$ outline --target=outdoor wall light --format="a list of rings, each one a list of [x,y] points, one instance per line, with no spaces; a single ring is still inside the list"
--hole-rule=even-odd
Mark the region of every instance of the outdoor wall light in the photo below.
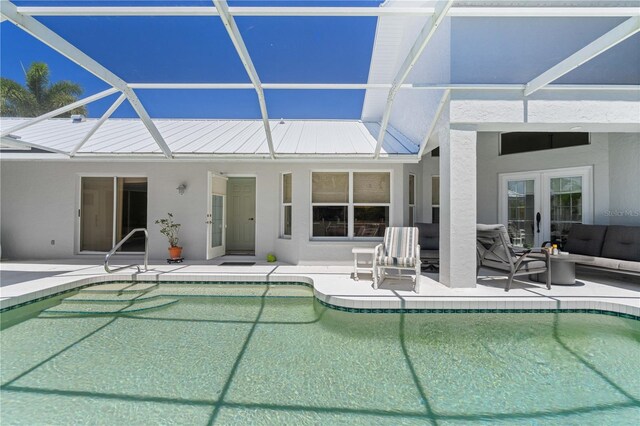
[[[179,194],[179,195],[183,195],[186,189],[186,185],[184,184],[185,183],[181,184],[176,188]]]

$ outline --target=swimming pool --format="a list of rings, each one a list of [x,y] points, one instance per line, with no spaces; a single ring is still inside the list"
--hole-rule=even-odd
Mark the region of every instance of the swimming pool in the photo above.
[[[354,313],[335,311],[315,301],[311,288],[300,285],[224,284],[104,284],[65,295],[67,299],[18,309],[3,314],[4,329],[0,332],[1,372],[0,405],[2,424],[316,424],[532,424],[636,424],[640,416],[640,322],[612,316],[566,313],[490,314],[440,314]],[[14,317],[27,315],[48,306],[42,313],[17,323]]]

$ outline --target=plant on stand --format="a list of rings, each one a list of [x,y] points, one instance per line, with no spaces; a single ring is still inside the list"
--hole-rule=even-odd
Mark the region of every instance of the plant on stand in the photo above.
[[[170,259],[181,259],[182,247],[178,245],[179,241],[178,235],[181,224],[173,222],[173,213],[168,213],[166,218],[156,220],[154,224],[159,224],[161,227],[160,232],[168,238],[169,246],[169,255]]]

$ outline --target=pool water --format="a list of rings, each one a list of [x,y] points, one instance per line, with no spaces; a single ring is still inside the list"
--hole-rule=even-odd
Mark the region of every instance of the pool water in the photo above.
[[[638,425],[640,420],[640,321],[594,314],[370,314],[339,312],[318,304],[309,288],[299,285],[164,284],[158,285],[107,284],[87,288],[30,318],[14,324],[11,320],[21,308],[3,314],[4,329],[0,332],[1,354],[0,419],[3,426],[18,424],[112,424],[116,425],[159,424],[388,424],[445,425],[484,424]]]

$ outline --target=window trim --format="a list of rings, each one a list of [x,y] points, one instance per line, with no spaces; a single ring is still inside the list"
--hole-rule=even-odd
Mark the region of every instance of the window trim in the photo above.
[[[389,207],[389,226],[392,226],[393,221],[394,187],[394,176],[393,169],[311,169],[309,173],[309,241],[334,241],[338,242],[369,241],[382,241],[384,237],[362,237],[354,236],[354,207]],[[353,179],[354,173],[389,173],[389,203],[354,203],[353,184]],[[313,173],[348,173],[349,177],[349,190],[347,203],[313,203]],[[347,221],[348,227],[347,232],[347,236],[343,237],[335,236],[313,236],[313,208],[316,206],[330,206],[334,207],[347,206]]]
[[[416,220],[415,214],[416,212],[415,206],[416,208],[417,190],[417,181],[415,173],[410,172],[408,175],[408,188],[409,192],[408,203],[408,212],[412,212],[414,214],[409,214],[409,218],[414,220],[410,220],[408,226],[414,227]],[[413,203],[411,203],[411,178],[413,178]]]
[[[284,239],[291,239],[293,230],[293,173],[290,171],[280,172],[280,227],[279,238]],[[291,198],[290,202],[286,203],[284,201],[284,179],[285,175],[290,175],[291,183]],[[286,207],[291,207],[291,234],[285,234],[285,211]]]
[[[431,217],[431,223],[439,223],[440,221],[440,214],[438,214],[438,222],[434,222],[434,218],[433,211],[434,208],[437,208],[439,213],[440,213],[440,199],[441,193],[439,190],[438,199],[438,204],[433,204],[433,180],[434,178],[438,178],[438,183],[440,183],[440,176],[441,175],[437,174],[435,175],[431,175],[431,197],[430,201],[431,207],[430,211]]]
[[[112,227],[112,245],[117,244],[116,237],[117,210],[115,207],[117,204],[117,178],[146,178],[149,185],[149,178],[147,174],[143,173],[94,173],[88,172],[86,173],[76,173],[76,207],[74,213],[76,225],[76,229],[74,253],[77,255],[105,255],[108,251],[81,250],[81,217],[80,212],[82,208],[82,179],[86,177],[97,177],[112,178],[114,191],[114,207]],[[143,251],[138,252],[133,251],[125,253],[136,255],[145,253]],[[147,229],[149,224],[149,210],[147,210]],[[147,207],[149,204],[149,191],[147,188]]]

